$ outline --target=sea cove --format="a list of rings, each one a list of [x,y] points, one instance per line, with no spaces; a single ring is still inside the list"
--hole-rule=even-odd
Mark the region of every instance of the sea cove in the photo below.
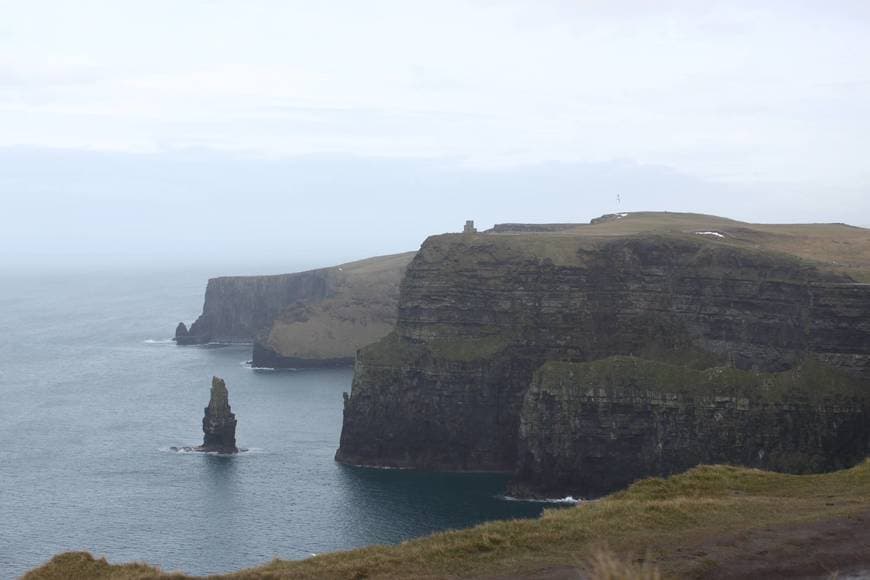
[[[115,561],[145,560],[166,569],[198,574],[225,572],[266,562],[278,555],[285,560],[371,544],[394,543],[443,529],[466,527],[489,519],[537,516],[544,505],[500,500],[506,478],[498,475],[433,473],[351,468],[333,462],[341,428],[342,392],[350,390],[351,369],[267,372],[249,369],[250,347],[178,347],[168,339],[175,322],[199,311],[206,273],[166,272],[4,277],[0,290],[0,323],[5,335],[0,345],[0,478],[3,488],[0,498],[0,578],[15,577],[66,550],[87,550]],[[173,452],[168,448],[201,443],[201,421],[213,373],[225,377],[238,421],[237,443],[251,451],[233,457]]]

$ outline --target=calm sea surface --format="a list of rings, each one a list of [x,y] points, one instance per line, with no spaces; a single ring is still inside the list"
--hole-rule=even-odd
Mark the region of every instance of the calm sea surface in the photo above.
[[[247,369],[248,347],[179,347],[167,340],[179,320],[191,321],[200,311],[207,274],[178,273],[0,277],[0,578],[15,577],[64,550],[87,550],[113,561],[143,560],[167,569],[199,574],[223,572],[263,563],[276,556],[289,559],[376,543],[393,543],[439,530],[465,527],[490,519],[537,516],[542,505],[498,500],[506,479],[500,476],[443,474],[351,468],[333,462],[341,427],[342,392],[350,390],[351,370],[267,372]],[[232,407],[238,419],[237,441],[250,452],[231,457],[171,452],[169,447],[200,444],[202,415],[213,373],[227,379]]]

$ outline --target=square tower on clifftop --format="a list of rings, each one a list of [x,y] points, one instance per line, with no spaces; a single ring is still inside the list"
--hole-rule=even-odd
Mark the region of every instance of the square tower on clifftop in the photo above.
[[[477,231],[474,225],[474,221],[472,220],[466,220],[465,225],[463,231],[464,234],[470,234],[477,233]]]

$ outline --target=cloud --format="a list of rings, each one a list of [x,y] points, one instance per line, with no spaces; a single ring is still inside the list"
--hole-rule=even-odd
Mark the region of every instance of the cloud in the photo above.
[[[74,6],[62,3],[22,3],[8,10],[15,31],[0,40],[0,145],[160,152],[195,146],[271,157],[329,153],[370,156],[462,158],[468,165],[505,167],[550,161],[599,163],[621,158],[672,167],[700,178],[747,185],[786,183],[859,188],[869,182],[863,153],[870,138],[870,39],[867,8],[860,3],[817,4],[796,2],[737,2],[725,4],[616,2],[339,2],[156,2],[147,5],[99,1]]]

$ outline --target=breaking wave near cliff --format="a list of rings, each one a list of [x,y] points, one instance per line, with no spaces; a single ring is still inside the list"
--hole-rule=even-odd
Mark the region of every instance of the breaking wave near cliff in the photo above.
[[[567,496],[563,498],[519,498],[507,495],[497,495],[496,498],[503,501],[531,503],[543,503],[561,505],[575,505],[585,501],[581,498],[579,499],[572,496]]]

